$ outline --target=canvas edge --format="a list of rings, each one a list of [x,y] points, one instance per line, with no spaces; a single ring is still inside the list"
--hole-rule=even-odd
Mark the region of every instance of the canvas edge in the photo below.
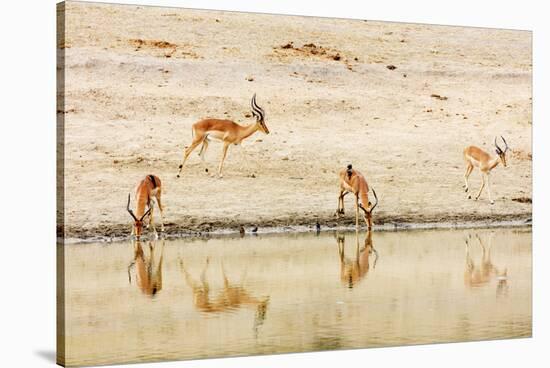
[[[64,247],[64,194],[65,122],[65,100],[64,96],[65,84],[65,34],[66,30],[65,25],[66,20],[65,15],[65,2],[56,3],[56,304],[56,362],[58,365],[65,366],[66,347],[65,338],[65,270],[64,258],[65,256]]]

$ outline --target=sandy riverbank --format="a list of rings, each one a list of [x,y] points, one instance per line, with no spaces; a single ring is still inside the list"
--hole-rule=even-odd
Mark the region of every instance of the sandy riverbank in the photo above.
[[[163,180],[166,232],[173,234],[248,227],[312,226],[318,220],[324,227],[353,223],[352,199],[346,201],[347,217],[339,222],[334,219],[338,189],[336,172],[350,162],[363,172],[381,199],[374,216],[375,223],[472,222],[522,221],[531,218],[532,176],[531,163],[531,32],[247,14],[126,6],[113,6],[68,2],[65,40],[61,46],[65,54],[65,105],[59,113],[65,117],[65,233],[67,237],[120,236],[130,232],[130,218],[125,209],[126,196],[145,174],[155,174]],[[257,133],[244,142],[245,154],[231,146],[222,180],[206,175],[197,154],[192,154],[182,178],[175,178],[183,149],[191,140],[191,124],[204,117],[229,118],[243,124],[251,123],[248,104],[254,92],[267,113],[266,122],[272,134]],[[492,152],[494,135],[505,135],[511,147],[507,168],[497,166],[492,175],[494,205],[490,206],[486,191],[478,201],[467,200],[462,188],[464,167],[461,150],[472,143]],[[217,166],[222,145],[212,144],[206,159],[211,170]],[[479,189],[480,173],[471,174],[471,189]]]

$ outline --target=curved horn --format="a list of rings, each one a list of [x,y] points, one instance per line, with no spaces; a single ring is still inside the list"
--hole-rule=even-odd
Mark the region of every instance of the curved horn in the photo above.
[[[263,109],[257,105],[256,100],[256,94],[255,92],[251,100],[251,107],[253,116],[255,116],[258,121],[263,121],[265,116],[265,113]]]
[[[498,151],[502,152],[502,149],[498,146],[497,142],[497,138],[495,135],[495,139],[494,141],[495,147],[496,147]]]
[[[132,217],[135,221],[138,221],[132,210],[130,208],[130,192],[128,195],[127,210]]]
[[[149,215],[152,209],[152,207],[149,207],[149,208],[143,215],[140,219],[141,222],[147,215]]]
[[[373,191],[372,189],[376,202],[369,209],[365,208],[360,202],[359,207],[359,208],[363,210],[366,213],[371,213],[377,205],[378,203],[378,199],[376,193],[373,188]],[[369,202],[370,204],[370,201]]]
[[[372,212],[377,205],[378,203],[378,199],[375,191],[373,187],[372,190],[372,191],[376,201],[374,205],[370,208],[369,212]]]
[[[507,143],[503,136],[501,136],[501,138],[505,144],[506,145],[504,153],[505,152],[509,149],[509,148]]]

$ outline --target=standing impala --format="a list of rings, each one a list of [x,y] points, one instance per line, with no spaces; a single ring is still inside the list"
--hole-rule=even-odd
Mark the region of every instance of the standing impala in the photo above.
[[[478,199],[487,181],[490,204],[494,204],[491,193],[490,177],[489,175],[491,170],[497,166],[501,162],[505,167],[507,166],[506,159],[506,153],[509,148],[505,139],[501,135],[501,138],[505,145],[505,149],[503,150],[498,146],[496,136],[494,142],[497,156],[493,157],[483,150],[475,146],[469,146],[464,149],[463,154],[467,167],[464,175],[465,183],[464,188],[467,193],[469,190],[469,186],[468,179],[474,167],[478,167],[482,175],[482,183],[478,193],[474,200]],[[468,195],[468,199],[471,199],[471,195]]]
[[[263,109],[256,104],[256,94],[254,94],[251,100],[251,108],[253,116],[256,118],[256,123],[251,124],[246,126],[242,126],[230,120],[212,119],[205,119],[197,122],[192,126],[193,142],[184,151],[182,164],[179,167],[177,176],[179,178],[188,157],[197,146],[202,143],[202,146],[199,154],[203,160],[209,143],[210,138],[219,140],[223,142],[223,146],[221,160],[219,165],[218,174],[221,179],[222,175],[222,171],[228,148],[230,144],[239,145],[247,138],[259,130],[266,134],[270,134],[265,121],[265,113]]]
[[[163,218],[163,210],[161,202],[161,180],[156,176],[152,175],[148,175],[143,179],[141,180],[136,189],[135,196],[136,204],[136,215],[130,207],[130,194],[128,194],[127,210],[133,219],[134,223],[132,229],[132,233],[138,240],[141,236],[144,225],[144,220],[149,214],[149,225],[153,227],[154,234],[158,239],[158,235],[154,224],[153,215],[153,201],[157,202],[161,215],[161,231],[164,231]]]
[[[351,192],[355,195],[356,228],[358,229],[359,223],[359,209],[363,210],[363,217],[369,231],[372,229],[372,212],[379,202],[375,191],[372,189],[373,194],[376,201],[373,206],[368,199],[368,195],[369,187],[367,182],[363,175],[358,171],[353,169],[351,163],[346,169],[342,169],[339,174],[340,193],[338,199],[338,207],[336,212],[336,216],[344,215],[344,196]]]

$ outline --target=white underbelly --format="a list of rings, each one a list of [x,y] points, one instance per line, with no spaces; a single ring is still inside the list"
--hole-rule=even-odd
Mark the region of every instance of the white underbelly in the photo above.
[[[480,162],[479,161],[472,158],[470,158],[470,162],[473,166],[478,167],[480,166]]]
[[[225,135],[225,132],[221,131],[209,131],[205,134],[207,134],[208,139],[220,140],[224,140],[223,139]]]

